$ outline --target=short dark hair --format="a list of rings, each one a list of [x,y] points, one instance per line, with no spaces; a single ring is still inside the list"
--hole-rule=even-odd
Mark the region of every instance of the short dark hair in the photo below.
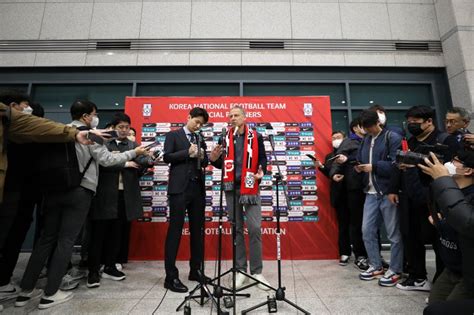
[[[86,100],[77,100],[72,103],[70,110],[71,116],[73,120],[77,120],[81,118],[84,114],[91,114],[95,109],[97,112],[97,107],[93,102]]]
[[[361,122],[359,117],[355,117],[357,118],[354,118],[351,122],[349,127],[351,132],[355,133],[354,127],[362,125],[361,124]]]
[[[470,117],[471,115],[469,111],[467,109],[459,107],[454,107],[447,110],[447,113],[455,114],[459,114],[462,119],[466,121],[470,121]]]
[[[434,119],[435,115],[435,114],[434,110],[430,107],[425,105],[416,105],[418,106],[413,106],[409,108],[405,115],[405,116],[408,120],[409,117],[417,118],[421,118],[425,120],[432,119]]]
[[[382,105],[376,104],[373,105],[368,108],[369,111],[377,111],[377,110],[379,111],[386,112],[385,108]]]
[[[194,107],[189,113],[189,114],[191,117],[192,118],[199,117],[203,117],[204,121],[204,123],[207,123],[209,118],[209,115],[206,110],[200,107]]]
[[[107,123],[104,127],[104,129],[107,129],[113,126],[111,122]]]
[[[131,124],[131,120],[129,116],[126,114],[122,112],[118,112],[116,113],[115,113],[111,122],[111,125],[115,127],[116,126],[120,123],[123,122],[127,122],[125,123]]]
[[[342,134],[344,138],[346,136],[345,132],[341,130],[336,130],[332,132],[332,135],[337,134]]]
[[[369,110],[363,110],[359,117],[362,127],[366,128],[371,127],[378,124],[379,122],[379,118],[377,112]]]
[[[33,109],[32,114],[38,117],[44,117],[44,108],[38,103],[31,103],[30,106]]]
[[[20,104],[22,102],[30,102],[30,98],[29,95],[19,90],[13,89],[8,89],[0,91],[0,102],[8,106],[12,103]]]

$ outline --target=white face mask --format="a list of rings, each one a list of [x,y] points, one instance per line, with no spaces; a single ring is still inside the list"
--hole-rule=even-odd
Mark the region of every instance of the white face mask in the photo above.
[[[22,113],[30,115],[32,114],[33,110],[30,106],[27,107],[22,110]]]
[[[455,167],[454,163],[450,162],[446,162],[445,164],[444,162],[444,165],[447,169],[449,173],[450,176],[453,176],[457,174],[456,171],[456,165]]]
[[[335,149],[339,148],[339,147],[343,140],[341,139],[335,139],[337,140],[333,140],[332,143],[332,144]]]
[[[99,118],[97,116],[93,116],[92,118],[90,127],[93,129],[97,128],[97,127],[99,124]]]
[[[386,115],[383,113],[378,113],[379,122],[383,125],[385,125],[386,121]]]

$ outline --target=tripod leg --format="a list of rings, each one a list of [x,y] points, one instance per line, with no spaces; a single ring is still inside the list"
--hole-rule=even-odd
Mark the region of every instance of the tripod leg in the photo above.
[[[301,312],[305,314],[310,314],[309,312],[303,309],[297,305],[290,301],[285,298],[285,299],[281,300],[283,301],[297,309]]]
[[[264,302],[263,302],[259,304],[247,309],[242,311],[241,313],[242,315],[252,311],[261,307],[265,305],[267,305],[268,302],[266,301]]]

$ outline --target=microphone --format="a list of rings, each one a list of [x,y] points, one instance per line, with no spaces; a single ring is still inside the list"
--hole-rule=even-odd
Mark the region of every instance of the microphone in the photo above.
[[[234,131],[233,136],[235,137],[237,134],[239,130],[239,127],[238,126],[234,126]]]

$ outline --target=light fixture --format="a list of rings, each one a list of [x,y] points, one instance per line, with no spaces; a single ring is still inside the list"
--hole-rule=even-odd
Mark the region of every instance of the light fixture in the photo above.
[[[343,104],[345,104],[347,102],[343,100],[343,101],[340,102]]]
[[[119,103],[117,102],[116,101],[115,106],[119,106]]]
[[[106,55],[111,56],[115,54],[112,52],[107,52]]]
[[[398,99],[397,104],[401,104],[402,102],[403,101],[399,100]]]
[[[59,107],[62,108],[64,106],[61,104],[59,104]]]
[[[371,104],[373,104],[375,102],[372,100],[368,102]]]

